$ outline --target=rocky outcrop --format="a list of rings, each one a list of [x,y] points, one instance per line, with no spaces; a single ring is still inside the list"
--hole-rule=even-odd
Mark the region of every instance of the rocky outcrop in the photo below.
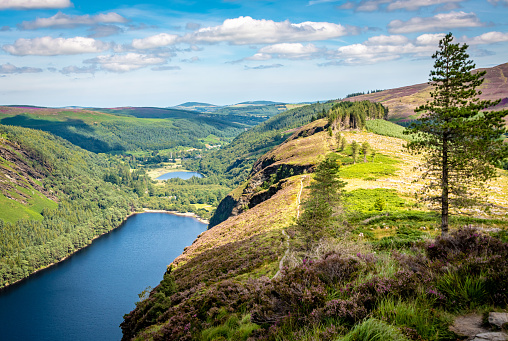
[[[46,177],[43,169],[37,169],[33,166],[38,163],[33,161],[33,156],[10,141],[5,139],[0,139],[0,193],[9,198],[18,201],[25,205],[28,198],[26,194],[18,189],[21,188],[32,190],[34,189],[52,200],[56,201],[56,197],[42,186],[39,181]]]

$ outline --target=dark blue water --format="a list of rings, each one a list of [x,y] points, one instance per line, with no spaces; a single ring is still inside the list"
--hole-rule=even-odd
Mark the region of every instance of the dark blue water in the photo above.
[[[161,281],[167,265],[182,252],[184,247],[190,245],[198,234],[206,230],[206,225],[192,218],[161,213],[144,213],[132,216],[120,227],[108,234],[97,239],[88,247],[80,251],[68,259],[35,275],[19,284],[0,292],[0,339],[5,341],[40,340],[121,340],[122,334],[119,325],[123,320],[123,315],[131,311],[139,299],[138,294],[148,286],[155,287]]]
[[[202,174],[195,172],[185,172],[179,171],[177,172],[170,172],[162,175],[156,178],[156,180],[166,180],[172,178],[180,178],[185,180],[189,179],[193,176],[200,178],[204,177],[203,176]]]

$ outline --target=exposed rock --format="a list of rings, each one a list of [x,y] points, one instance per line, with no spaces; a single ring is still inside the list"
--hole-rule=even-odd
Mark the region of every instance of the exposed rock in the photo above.
[[[473,341],[508,341],[508,335],[504,333],[500,332],[491,332],[487,333],[483,333],[476,335]]]
[[[466,338],[470,341],[475,335],[488,332],[488,330],[482,327],[482,316],[478,314],[470,314],[472,315],[460,316],[455,319],[454,324],[450,328],[450,330],[462,338]]]
[[[508,323],[508,313],[498,312],[490,312],[489,315],[488,320],[489,324],[490,324],[499,328],[499,329],[503,329],[503,327],[506,327]]]

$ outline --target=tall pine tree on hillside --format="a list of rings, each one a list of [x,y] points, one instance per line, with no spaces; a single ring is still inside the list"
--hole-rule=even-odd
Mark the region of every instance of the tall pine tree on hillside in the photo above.
[[[508,155],[508,145],[500,140],[501,134],[506,133],[503,118],[508,112],[481,111],[498,103],[494,101],[479,100],[478,95],[482,93],[476,89],[483,83],[485,71],[472,72],[475,65],[466,52],[468,45],[452,44],[453,37],[450,32],[439,43],[439,50],[432,56],[435,60],[434,68],[430,73],[430,83],[433,87],[430,101],[415,110],[415,112],[425,111],[418,121],[410,125],[405,133],[414,135],[415,139],[406,146],[411,152],[424,153],[423,176],[426,181],[423,191],[424,199],[438,204],[441,208],[441,234],[446,235],[448,231],[449,207],[465,207],[477,201],[479,197],[470,189],[479,189],[484,187],[485,182],[497,176],[497,171],[493,165],[498,160]]]
[[[334,226],[334,219],[341,208],[342,196],[346,183],[339,178],[339,171],[340,167],[337,154],[330,154],[317,166],[314,175],[314,179],[310,186],[310,193],[308,198],[302,205],[304,210],[297,223],[302,231],[309,250],[312,242],[324,237],[326,229]]]

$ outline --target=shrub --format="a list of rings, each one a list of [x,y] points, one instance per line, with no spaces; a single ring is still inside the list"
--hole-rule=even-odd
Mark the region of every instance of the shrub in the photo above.
[[[336,254],[329,254],[324,257],[324,259],[317,261],[314,266],[314,270],[322,281],[327,284],[334,284],[343,283],[351,281],[358,276],[358,274],[363,268],[362,264],[359,260],[352,257],[346,257]]]
[[[378,318],[391,324],[403,327],[408,332],[413,330],[422,338],[429,341],[438,340],[445,338],[453,339],[453,334],[448,330],[448,326],[451,324],[451,320],[445,314],[434,309],[425,302],[420,300],[416,301],[403,301],[390,298],[381,301],[375,313]]]
[[[485,304],[488,297],[488,294],[485,281],[485,277],[479,276],[471,275],[464,271],[458,272],[450,271],[439,278],[437,286],[440,292],[444,293],[446,295],[447,299],[446,303],[448,308],[455,311],[462,309],[473,309]]]
[[[388,340],[395,341],[408,341],[408,339],[396,328],[384,322],[374,318],[369,318],[362,323],[356,326],[345,336],[338,339],[337,341],[384,341]]]

